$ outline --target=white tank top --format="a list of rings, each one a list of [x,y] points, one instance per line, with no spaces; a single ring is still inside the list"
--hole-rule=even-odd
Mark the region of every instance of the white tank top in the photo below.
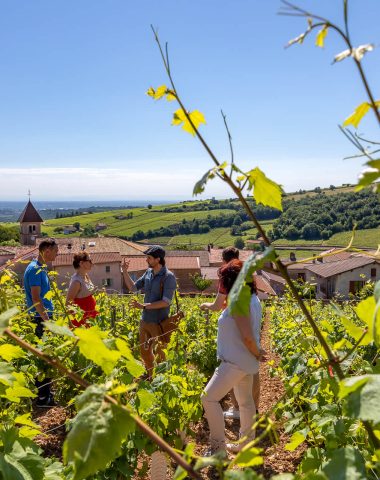
[[[259,370],[259,362],[244,344],[239,330],[233,317],[230,314],[228,307],[221,314],[218,321],[217,346],[217,356],[219,360],[234,364],[249,374],[257,373]],[[260,337],[262,310],[260,302],[257,296],[253,293],[250,303],[250,315],[252,332],[259,348],[260,346]]]
[[[76,298],[84,298],[93,294],[94,286],[90,279],[87,276],[87,279],[83,278],[80,274],[76,272],[71,278],[69,287],[69,289],[73,282],[77,281],[80,285],[80,289],[77,295],[76,294]]]

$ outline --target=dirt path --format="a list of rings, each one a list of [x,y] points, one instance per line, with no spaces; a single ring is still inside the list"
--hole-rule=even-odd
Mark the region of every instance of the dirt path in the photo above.
[[[273,475],[286,472],[294,472],[306,448],[302,446],[292,452],[283,449],[289,440],[290,435],[285,434],[281,428],[277,432],[279,436],[279,443],[272,445],[268,437],[258,445],[264,450],[264,463],[261,467],[257,468],[258,472],[263,474],[265,478],[269,478]],[[260,413],[265,413],[271,410],[273,406],[277,403],[284,393],[284,388],[281,380],[277,377],[271,377],[269,373],[269,367],[268,363],[260,363],[260,372],[261,392],[259,409]],[[197,445],[196,450],[197,454],[202,455],[207,448],[209,432],[206,419],[202,419],[194,428],[196,435],[195,441]],[[276,367],[279,363],[280,359],[272,350],[269,330],[270,326],[269,318],[266,318],[263,326],[261,343],[263,348],[267,351],[268,362],[273,361]],[[239,432],[239,421],[226,419],[226,438],[232,442],[237,440]],[[225,398],[222,403],[224,408],[228,409],[231,405],[230,398]],[[206,470],[202,476],[206,479],[214,479],[212,472]]]

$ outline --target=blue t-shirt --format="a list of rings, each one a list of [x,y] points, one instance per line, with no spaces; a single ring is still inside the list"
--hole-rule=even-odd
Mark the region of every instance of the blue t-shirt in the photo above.
[[[24,278],[24,287],[26,296],[27,306],[28,308],[32,307],[33,303],[31,291],[31,287],[36,286],[40,286],[40,297],[45,309],[50,316],[54,309],[52,301],[50,299],[44,298],[46,294],[50,291],[50,283],[46,267],[39,263],[37,259],[33,259],[27,267],[25,271]],[[34,314],[38,314],[34,307],[30,309],[30,313]]]
[[[170,306],[176,287],[176,280],[174,274],[164,266],[160,270],[156,275],[150,267],[135,283],[136,290],[144,290],[144,303],[149,303],[163,300],[168,303],[168,307],[152,310],[143,310],[141,319],[147,323],[153,323],[158,324],[168,317],[170,312]]]

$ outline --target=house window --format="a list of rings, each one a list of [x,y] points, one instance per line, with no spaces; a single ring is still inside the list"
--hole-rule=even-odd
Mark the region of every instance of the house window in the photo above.
[[[376,268],[371,268],[371,278],[376,278],[377,274]]]
[[[355,294],[359,292],[363,287],[365,285],[365,281],[350,281],[349,284],[349,291],[351,294]]]
[[[33,227],[33,232],[35,232],[36,228],[34,224],[33,226],[32,229]]]
[[[110,266],[107,265],[105,268],[105,270],[108,274],[110,271]]]
[[[112,279],[110,278],[106,278],[108,279],[104,279],[102,282],[103,286],[106,287],[111,287],[112,285]]]
[[[29,233],[32,233],[32,227],[33,226],[29,225]]]

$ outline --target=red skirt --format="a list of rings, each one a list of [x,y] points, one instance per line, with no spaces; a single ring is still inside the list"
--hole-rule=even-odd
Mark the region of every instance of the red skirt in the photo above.
[[[87,326],[87,319],[91,318],[95,318],[99,313],[96,309],[96,301],[93,295],[88,296],[83,298],[75,298],[73,303],[81,308],[85,312],[81,320],[72,320],[72,324],[74,327]]]

